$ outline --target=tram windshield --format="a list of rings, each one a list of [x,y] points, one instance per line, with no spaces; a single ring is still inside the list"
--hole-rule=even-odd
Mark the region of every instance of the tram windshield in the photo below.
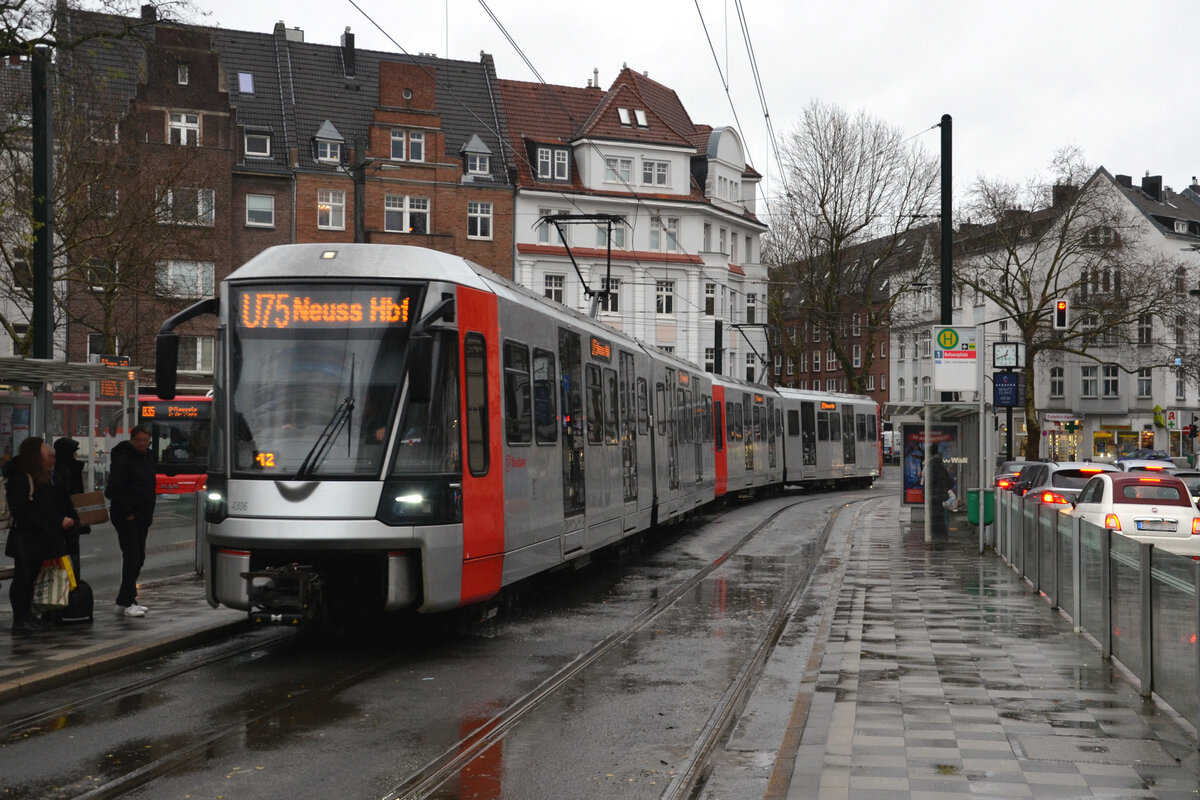
[[[410,326],[409,309],[420,298],[417,287],[320,285],[240,289],[233,292],[230,320],[231,340],[229,383],[234,444],[233,473],[239,476],[300,480],[321,477],[376,477],[380,472],[402,380]]]

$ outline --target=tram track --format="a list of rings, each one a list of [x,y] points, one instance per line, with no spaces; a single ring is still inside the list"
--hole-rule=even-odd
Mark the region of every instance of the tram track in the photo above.
[[[652,623],[789,510],[821,498],[810,497],[782,506],[755,526],[718,557],[639,613],[624,625],[477,728],[451,748],[381,796],[381,800],[423,800],[434,794],[446,781],[467,768],[472,762],[575,678],[606,655]],[[806,586],[816,560],[795,581],[769,623],[767,631],[741,667],[685,759],[685,764],[663,794],[664,800],[678,800],[689,797],[701,786],[709,756],[744,705],[762,667],[781,635],[802,588]],[[818,536],[817,551],[821,550],[838,515],[850,502],[832,511],[831,517]]]

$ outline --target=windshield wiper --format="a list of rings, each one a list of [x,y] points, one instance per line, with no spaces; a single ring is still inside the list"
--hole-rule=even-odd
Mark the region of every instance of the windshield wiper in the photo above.
[[[295,476],[299,479],[306,478],[315,472],[327,455],[342,428],[346,426],[351,416],[356,403],[353,395],[348,395],[340,404],[299,467]]]
[[[311,476],[324,460],[343,427],[347,427],[356,404],[354,397],[355,373],[356,358],[352,355],[351,362],[349,392],[338,407],[297,470],[296,479],[302,479]]]

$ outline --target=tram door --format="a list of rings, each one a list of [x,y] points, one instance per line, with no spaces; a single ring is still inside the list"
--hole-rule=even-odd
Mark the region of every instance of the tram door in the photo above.
[[[678,446],[679,427],[676,423],[675,393],[672,388],[675,384],[675,369],[667,369],[665,399],[667,407],[660,410],[660,415],[665,422],[667,440],[668,470],[668,487],[673,490],[678,490],[679,484]]]
[[[849,405],[843,405],[841,409],[842,423],[842,439],[844,464],[851,465],[856,464],[855,430],[855,419],[854,408]]]
[[[620,438],[622,465],[622,477],[624,509],[626,530],[634,524],[633,515],[637,512],[638,490],[637,435],[637,422],[635,412],[635,371],[633,354],[623,351],[619,352],[619,378]]]
[[[766,403],[766,407],[768,434],[768,466],[772,470],[777,469],[777,445],[776,441],[777,431],[777,421],[773,398],[767,398]]]
[[[563,507],[565,522],[563,552],[567,553],[582,547],[586,504],[586,489],[584,467],[584,457],[582,349],[579,335],[560,328],[559,333],[559,363],[561,386],[561,400]]]
[[[815,406],[813,402],[801,402],[801,431],[802,465],[801,474],[806,477],[811,477],[816,474],[817,454]]]

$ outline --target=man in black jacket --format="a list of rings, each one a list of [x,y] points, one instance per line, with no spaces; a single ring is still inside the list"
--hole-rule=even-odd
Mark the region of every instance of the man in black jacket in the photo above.
[[[111,469],[104,495],[110,500],[110,517],[117,532],[122,554],[122,579],[116,602],[118,611],[129,617],[142,617],[148,609],[136,602],[137,580],[145,559],[145,547],[149,527],[152,522],[155,503],[156,474],[153,458],[149,451],[151,436],[146,426],[136,425],[131,429],[129,441],[118,444],[111,452]]]
[[[79,441],[63,436],[54,442],[55,461],[52,471],[51,482],[56,508],[65,515],[69,515],[76,521],[76,525],[64,532],[67,554],[71,559],[76,578],[81,578],[80,543],[80,535],[90,533],[90,527],[78,525],[78,514],[71,500],[71,495],[83,492],[83,478],[84,462],[75,458],[75,453],[80,447]]]

